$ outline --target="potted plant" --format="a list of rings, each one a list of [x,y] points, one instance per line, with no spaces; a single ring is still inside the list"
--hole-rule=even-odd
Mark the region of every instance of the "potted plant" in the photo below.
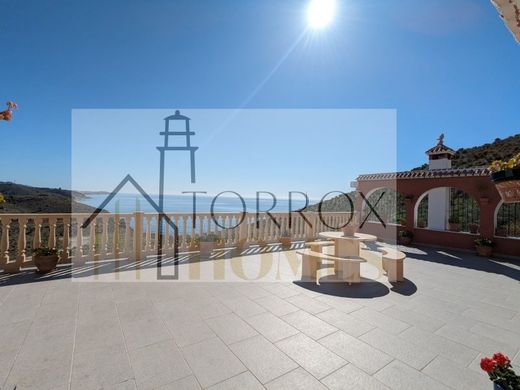
[[[399,233],[399,242],[403,245],[408,245],[410,244],[412,240],[414,235],[412,231],[406,230],[400,230]]]
[[[406,227],[406,219],[400,219],[399,222],[400,225],[404,227]]]
[[[5,199],[4,195],[0,193],[0,208],[3,208],[3,204],[5,203]]]
[[[423,219],[419,219],[417,222],[417,227],[420,228],[426,228],[427,224],[425,220]]]
[[[199,244],[200,256],[206,258],[210,256],[213,250],[221,242],[220,238],[217,234],[213,233],[209,233],[202,235],[199,239]]]
[[[493,382],[495,390],[511,390],[520,389],[520,376],[516,375],[511,365],[510,359],[505,355],[497,351],[492,357],[485,357],[481,359],[480,365],[481,369],[487,373],[491,381]]]
[[[240,238],[236,246],[235,251],[239,254],[241,254],[244,249],[246,249],[247,245],[247,239],[243,238],[241,240]]]
[[[474,241],[477,252],[479,256],[482,256],[487,257],[491,256],[493,247],[494,247],[494,242],[490,239],[482,236]]]
[[[282,233],[280,239],[281,245],[283,249],[287,249],[291,247],[291,235],[289,231],[285,229]]]
[[[489,168],[491,172],[491,178],[504,203],[516,203],[520,202],[520,153],[507,161],[494,161]]]
[[[477,234],[478,232],[479,225],[475,223],[471,223],[467,225],[471,234]]]
[[[35,266],[36,266],[39,273],[46,273],[51,271],[56,268],[56,266],[59,260],[58,254],[59,254],[58,250],[54,248],[43,247],[33,249],[32,258]]]
[[[268,244],[269,243],[265,240],[263,239],[259,239],[258,238],[257,243],[259,246],[259,247],[263,248],[267,246]]]
[[[451,215],[448,220],[449,228],[450,231],[459,231],[460,229],[460,224],[459,217],[455,215]]]

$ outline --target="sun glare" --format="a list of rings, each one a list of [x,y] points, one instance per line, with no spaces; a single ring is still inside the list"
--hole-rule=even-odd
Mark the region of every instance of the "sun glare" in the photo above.
[[[335,0],[311,0],[308,6],[307,11],[307,17],[309,26],[314,29],[320,29],[324,28],[329,25],[334,17],[336,7]]]

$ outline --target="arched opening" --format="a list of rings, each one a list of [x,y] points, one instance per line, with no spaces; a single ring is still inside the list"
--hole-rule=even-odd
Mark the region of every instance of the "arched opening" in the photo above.
[[[477,233],[480,219],[480,208],[477,201],[467,193],[457,188],[444,187],[440,187],[429,190],[420,196],[415,206],[414,217],[415,228],[426,228],[434,230],[444,230]]]
[[[367,201],[363,201],[362,213],[361,217],[363,221],[368,216],[367,222],[371,222],[380,223],[380,222],[375,213],[370,211],[372,210],[367,203],[368,202],[372,207],[380,218],[387,224],[405,224],[406,218],[406,209],[404,197],[397,191],[391,188],[379,188],[369,192],[366,196]]]
[[[502,202],[497,206],[495,221],[495,235],[503,237],[511,237],[520,238],[520,203],[506,204]]]

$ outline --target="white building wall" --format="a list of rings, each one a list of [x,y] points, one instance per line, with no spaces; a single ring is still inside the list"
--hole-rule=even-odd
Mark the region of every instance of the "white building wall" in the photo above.
[[[437,188],[437,189],[431,190],[428,194],[428,228],[436,230],[445,230],[447,225],[449,210],[450,188]]]
[[[431,191],[428,196],[428,228],[436,230],[445,230],[447,226],[449,216],[450,198],[450,188],[439,188]],[[451,168],[451,160],[446,158],[434,160],[429,160],[429,169],[447,169]]]

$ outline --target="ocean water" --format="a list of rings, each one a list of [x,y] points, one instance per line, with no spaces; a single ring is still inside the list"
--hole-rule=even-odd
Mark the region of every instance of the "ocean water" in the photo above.
[[[137,211],[150,212],[155,212],[154,208],[141,195],[120,193],[116,195],[109,204],[103,208],[109,212],[130,213]],[[214,212],[232,212],[239,213],[243,211],[243,206],[241,201],[238,197],[224,196],[220,196],[216,200],[211,196],[197,194],[196,203],[196,209],[197,213],[210,213],[213,200],[214,202]],[[167,212],[182,212],[193,213],[193,198],[191,194],[189,195],[164,195],[164,210]],[[95,207],[99,207],[104,202],[108,195],[100,195],[96,194],[82,200],[81,203]],[[289,199],[276,199],[276,205],[271,212],[289,212]],[[252,213],[256,212],[256,198],[243,198],[246,206],[246,211]],[[272,207],[273,199],[264,198],[259,200],[260,211],[268,210]],[[305,199],[296,199],[296,195],[290,204],[293,211],[301,208],[305,206]],[[151,198],[158,204],[158,195],[151,195]],[[310,205],[317,203],[317,200],[309,200]]]

